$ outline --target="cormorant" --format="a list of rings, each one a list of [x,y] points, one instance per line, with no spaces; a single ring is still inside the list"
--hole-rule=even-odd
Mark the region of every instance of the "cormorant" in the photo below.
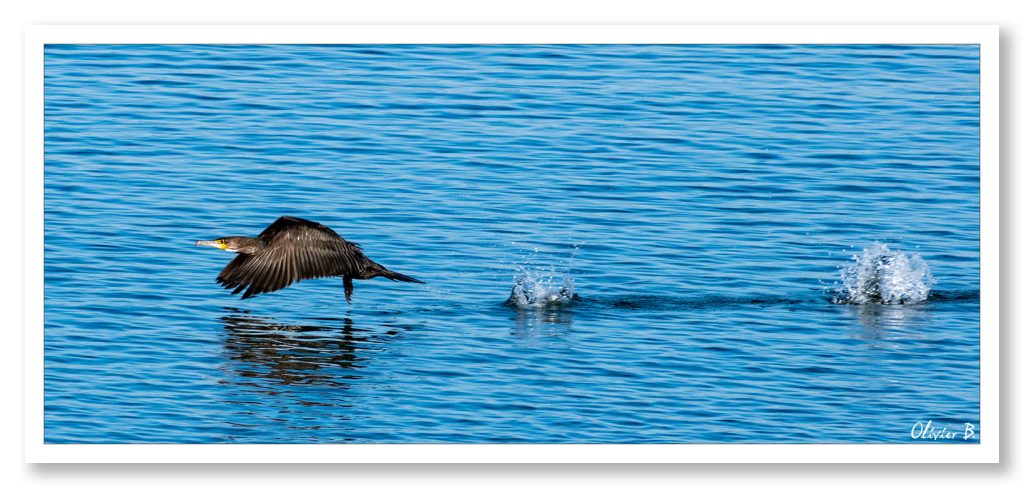
[[[241,299],[247,299],[257,294],[276,291],[304,279],[331,277],[342,277],[344,281],[345,297],[350,304],[353,290],[353,279],[369,279],[380,276],[395,281],[425,283],[406,275],[391,271],[366,257],[358,244],[345,240],[333,230],[319,223],[295,217],[282,216],[264,230],[256,238],[231,236],[208,241],[197,241],[195,246],[207,246],[239,253],[221,272],[216,281],[226,288],[234,288],[232,294],[244,293]]]

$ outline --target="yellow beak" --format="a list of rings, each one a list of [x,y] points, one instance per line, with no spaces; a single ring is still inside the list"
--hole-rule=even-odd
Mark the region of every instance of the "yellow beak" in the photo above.
[[[221,250],[227,250],[228,246],[225,243],[216,241],[197,241],[195,245],[198,246],[202,246],[213,247],[217,248]]]

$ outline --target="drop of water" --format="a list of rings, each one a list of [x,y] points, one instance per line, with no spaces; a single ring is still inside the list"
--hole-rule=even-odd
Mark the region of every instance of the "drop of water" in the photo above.
[[[919,254],[908,255],[896,250],[891,250],[885,243],[874,243],[872,246],[865,248],[861,254],[853,256],[854,262],[840,271],[841,288],[833,295],[832,302],[839,304],[863,304],[870,303],[893,304],[911,304],[925,301],[935,281],[927,264]]]

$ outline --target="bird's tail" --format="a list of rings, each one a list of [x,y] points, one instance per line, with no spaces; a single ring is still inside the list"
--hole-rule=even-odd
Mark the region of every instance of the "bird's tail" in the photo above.
[[[389,270],[385,268],[381,267],[381,269],[378,276],[379,276],[395,281],[409,282],[416,283],[426,283],[422,281],[400,273]]]

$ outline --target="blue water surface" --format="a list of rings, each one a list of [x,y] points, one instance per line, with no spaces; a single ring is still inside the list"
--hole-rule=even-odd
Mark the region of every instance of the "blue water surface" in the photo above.
[[[979,420],[979,54],[978,46],[756,45],[48,45],[45,50],[45,441],[51,443],[765,443],[911,443],[917,421],[958,430]],[[304,217],[330,226],[385,266],[428,282],[357,281],[351,305],[345,303],[341,279],[307,281],[242,302],[213,281],[232,255],[193,243],[228,235],[255,235],[281,215]],[[931,300],[916,304],[839,305],[829,300],[844,265],[875,241],[923,258],[936,279]],[[523,279],[579,295],[562,306],[511,307],[504,302]]]

